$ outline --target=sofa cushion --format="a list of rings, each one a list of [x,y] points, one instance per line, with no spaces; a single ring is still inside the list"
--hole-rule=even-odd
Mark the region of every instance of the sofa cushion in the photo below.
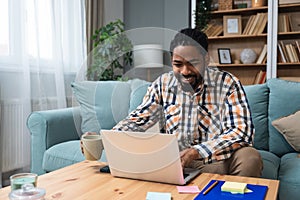
[[[80,148],[80,144],[79,140],[71,140],[73,141],[64,142],[53,146],[47,150],[44,154],[42,166],[45,171],[53,171],[63,167],[68,166],[73,164],[84,160],[85,159],[82,153]]]
[[[258,85],[254,85],[244,86],[244,88],[249,104],[255,129],[254,140],[254,147],[257,149],[267,150],[269,149],[268,140],[269,142],[268,125],[268,108],[269,90],[267,86],[267,84],[256,84]]]
[[[295,151],[288,143],[279,131],[271,124],[274,120],[284,116],[286,116],[296,112],[298,110],[300,110],[300,83],[298,82],[287,81],[279,79],[270,79],[267,83],[270,90],[269,101],[269,145],[270,151],[276,154],[280,157],[287,153]]]
[[[282,156],[281,161],[279,173],[279,177],[278,178],[280,182],[279,195],[279,199],[288,199],[290,200],[295,199],[299,199],[300,195],[300,183],[299,179],[300,175],[300,161],[299,154],[297,153],[289,153]]]
[[[131,84],[130,104],[129,109],[129,113],[139,106],[142,102],[143,98],[147,91],[147,89],[151,83],[149,83],[149,82],[137,79],[135,79],[128,82]]]
[[[82,82],[75,82],[71,84],[75,96],[77,100],[80,105],[80,111],[82,119],[81,127],[82,133],[89,131],[99,132],[102,129],[111,129],[116,123],[125,118],[128,114],[130,99],[130,95],[131,91],[130,84],[126,82],[116,81],[84,81]]]
[[[280,118],[273,121],[272,124],[284,137],[287,141],[296,151],[300,152],[300,125],[298,124],[300,121],[300,111],[297,111],[297,112],[285,117]]]
[[[268,151],[262,150],[258,150],[262,158],[263,162],[263,167],[262,178],[272,179],[277,180],[278,176],[279,169],[280,163],[280,158],[274,154]]]
[[[64,142],[53,146],[47,150],[46,151],[43,158],[43,162],[42,166],[44,170],[48,172],[56,170],[61,168],[67,166],[83,161],[85,159],[81,151],[80,145],[80,141],[78,140],[73,140],[71,141]],[[100,161],[106,162],[107,160],[106,161],[105,151],[103,151],[101,156]]]

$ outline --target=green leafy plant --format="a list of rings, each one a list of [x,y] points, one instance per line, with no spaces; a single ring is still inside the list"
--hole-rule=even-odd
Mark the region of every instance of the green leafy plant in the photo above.
[[[200,30],[204,30],[207,26],[209,21],[210,21],[211,17],[211,12],[212,0],[197,0],[196,9],[194,12],[195,18],[195,27]]]
[[[125,65],[132,65],[132,50],[133,46],[131,42],[124,32],[124,23],[118,19],[118,20],[111,22],[104,26],[96,30],[92,38],[94,41],[94,48],[91,54],[91,63],[88,68],[87,73],[87,80],[121,80],[123,71]]]

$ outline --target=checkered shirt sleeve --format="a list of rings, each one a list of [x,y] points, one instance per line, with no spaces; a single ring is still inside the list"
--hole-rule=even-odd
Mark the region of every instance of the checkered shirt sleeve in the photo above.
[[[207,68],[205,75],[204,84],[194,93],[183,91],[175,76],[172,72],[162,75],[149,87],[141,105],[137,109],[130,113],[128,117],[117,124],[114,128],[118,130],[144,131],[159,121],[161,125],[161,131],[170,134],[176,134],[180,150],[191,147],[196,149],[205,163],[211,163],[218,160],[222,160],[230,157],[235,150],[242,147],[251,145],[254,130],[249,107],[245,93],[241,84],[238,79],[229,73],[220,71],[215,69]]]

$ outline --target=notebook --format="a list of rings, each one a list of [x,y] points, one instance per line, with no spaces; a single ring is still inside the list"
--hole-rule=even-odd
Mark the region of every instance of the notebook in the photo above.
[[[113,176],[134,179],[135,179],[180,185],[185,185],[200,173],[199,170],[187,168],[186,169],[182,169],[177,139],[175,135],[169,134],[134,132],[129,132],[109,130],[101,130],[102,139],[110,171]]]
[[[232,200],[236,200],[234,199],[241,200],[264,200],[268,189],[268,186],[261,185],[247,184],[247,188],[253,192],[251,192],[243,194],[233,194],[229,192],[223,192],[221,191],[221,187],[224,183],[226,181],[221,181],[219,180],[217,185],[205,195],[203,193],[206,189],[210,187],[216,180],[211,180],[207,186],[193,199],[196,200],[205,200],[205,199],[209,200],[213,199]]]

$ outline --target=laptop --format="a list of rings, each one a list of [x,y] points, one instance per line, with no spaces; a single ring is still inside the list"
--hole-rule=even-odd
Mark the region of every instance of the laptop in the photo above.
[[[106,155],[107,160],[111,174],[116,177],[120,177],[134,179],[180,185],[185,185],[199,174],[199,170],[188,168],[182,169],[177,138],[176,135],[155,133],[119,131],[111,130],[101,130],[102,139]]]

